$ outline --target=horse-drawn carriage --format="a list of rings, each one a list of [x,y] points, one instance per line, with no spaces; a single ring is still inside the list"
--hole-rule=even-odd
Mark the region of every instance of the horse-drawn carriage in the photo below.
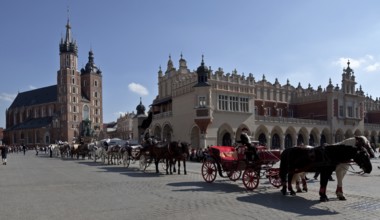
[[[257,147],[257,153],[259,158],[255,160],[251,158],[247,157],[247,150],[241,146],[236,148],[232,146],[211,146],[209,149],[209,154],[204,162],[203,161],[201,172],[203,177],[206,182],[211,183],[215,180],[218,172],[220,177],[227,178],[233,181],[238,180],[242,175],[242,181],[247,190],[252,190],[258,187],[260,177],[265,175],[273,186],[277,187],[281,187],[281,181],[279,175],[279,168],[275,168],[272,166],[280,160],[280,150],[268,150],[264,147]]]
[[[134,143],[128,143],[123,146],[121,150],[122,158],[122,163],[124,166],[125,167],[129,167],[130,163],[135,163],[135,162],[140,160],[142,146],[140,144]],[[141,166],[141,163],[140,164]]]

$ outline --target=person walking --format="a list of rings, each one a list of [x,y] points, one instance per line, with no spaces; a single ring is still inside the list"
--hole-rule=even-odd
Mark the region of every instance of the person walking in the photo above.
[[[1,153],[3,165],[6,165],[7,163],[7,161],[8,147],[4,145],[1,147]]]
[[[22,149],[25,156],[26,149],[26,146],[23,144],[22,145]]]

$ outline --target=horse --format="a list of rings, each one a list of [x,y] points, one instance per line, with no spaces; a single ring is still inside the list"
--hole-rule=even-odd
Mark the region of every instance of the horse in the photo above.
[[[333,145],[345,144],[344,145],[358,146],[358,145],[365,148],[369,154],[370,158],[374,158],[375,154],[368,140],[365,136],[358,136],[354,137],[351,137]],[[341,200],[346,200],[346,199],[343,193],[343,179],[346,174],[349,167],[350,163],[341,163],[336,167],[335,171],[337,179],[337,183],[336,194],[338,199]]]
[[[185,176],[187,174],[186,167],[186,161],[188,157],[189,151],[189,147],[190,145],[186,142],[180,142],[174,141],[169,143],[169,151],[170,161],[172,164],[174,174],[176,171],[176,167],[175,165],[178,160],[178,174],[180,174],[180,164],[181,160],[183,162],[184,172]]]
[[[52,152],[52,156],[56,156],[58,157],[60,152],[60,148],[59,150],[60,146],[57,144],[51,144],[48,146],[49,150],[53,151]]]
[[[143,152],[149,151],[150,156],[154,159],[154,161],[156,169],[156,173],[159,173],[158,165],[161,160],[165,160],[163,161],[166,162],[166,174],[169,174],[169,170],[171,175],[172,173],[172,164],[170,161],[169,144],[167,143],[162,143],[153,138],[149,138],[141,150]]]
[[[292,179],[292,184],[294,184],[295,182],[296,187],[296,191],[299,192],[307,192],[308,190],[306,178],[306,172],[301,172],[299,173],[295,173]],[[301,145],[295,147],[298,147],[310,149],[314,148],[313,146],[301,144]],[[300,186],[300,185],[302,182],[302,190]]]
[[[67,157],[68,157],[68,156],[70,153],[70,148],[71,148],[69,144],[67,142],[63,142],[59,144],[59,148],[60,154],[62,158]]]
[[[76,158],[79,159],[79,156],[82,156],[82,159],[85,159],[86,155],[89,155],[90,151],[88,144],[86,144],[82,142],[78,143],[80,144],[72,144],[71,149],[71,158],[73,158],[75,154],[76,156]]]
[[[370,173],[372,170],[372,165],[368,153],[362,146],[338,145],[329,145],[325,146],[320,146],[312,149],[295,147],[293,148],[288,148],[283,151],[281,155],[280,166],[280,173],[279,173],[282,183],[282,187],[281,191],[283,195],[287,195],[287,187],[291,195],[296,195],[296,193],[293,189],[291,183],[294,174],[301,172],[320,172],[321,174],[319,196],[320,194],[320,201],[324,202],[329,200],[326,194],[326,190],[329,177],[336,168],[338,164],[347,162],[353,159],[365,173]],[[288,179],[286,178],[288,174]]]

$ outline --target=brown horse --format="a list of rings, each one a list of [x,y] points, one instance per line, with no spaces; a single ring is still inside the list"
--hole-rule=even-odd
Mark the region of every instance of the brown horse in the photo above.
[[[187,174],[186,167],[186,161],[188,157],[189,153],[189,147],[190,145],[186,142],[180,142],[174,141],[169,143],[169,150],[170,162],[172,165],[174,174],[176,171],[176,163],[178,160],[178,174],[180,174],[181,160],[183,162],[184,172],[185,176]]]
[[[68,157],[68,156],[70,152],[70,145],[67,143],[61,143],[63,144],[59,144],[59,151],[62,158],[67,157]]]
[[[87,154],[88,156],[90,151],[88,145],[82,142],[79,144],[73,144],[71,147],[71,157],[72,159],[75,155],[78,160],[81,155],[84,160]]]
[[[144,146],[141,150],[143,152],[149,151],[150,157],[155,160],[154,161],[156,168],[156,173],[160,173],[159,172],[158,166],[159,162],[163,160],[166,164],[166,174],[172,173],[171,169],[172,163],[170,163],[169,144],[167,143],[162,143],[153,138],[149,138]]]

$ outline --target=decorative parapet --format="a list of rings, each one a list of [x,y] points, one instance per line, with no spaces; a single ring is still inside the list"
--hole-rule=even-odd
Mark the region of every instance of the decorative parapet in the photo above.
[[[165,112],[158,114],[153,115],[153,119],[160,119],[170,117],[172,117],[172,111],[167,111],[169,112]]]
[[[256,114],[255,119],[256,121],[261,122],[277,123],[288,124],[296,124],[315,125],[328,125],[328,121],[319,120],[305,119],[294,118],[280,117],[262,116],[257,116]]]
[[[380,130],[380,124],[371,124],[365,123],[364,126],[364,130]]]

